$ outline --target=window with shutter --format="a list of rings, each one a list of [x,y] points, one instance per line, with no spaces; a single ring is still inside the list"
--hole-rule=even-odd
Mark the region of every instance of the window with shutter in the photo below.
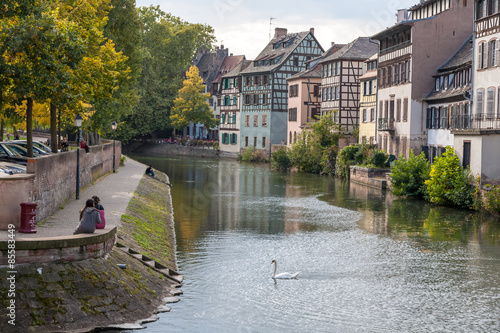
[[[403,122],[407,122],[408,120],[408,98],[404,98],[403,103]]]
[[[432,116],[432,110],[431,108],[427,108],[427,114],[426,123],[426,127],[427,129],[431,129],[432,127],[431,128]]]
[[[483,112],[483,99],[484,91],[482,90],[477,90],[476,95],[476,115],[481,115]]]
[[[233,113],[232,118],[232,123],[235,124],[236,124],[236,113]]]
[[[486,111],[488,119],[489,118],[493,118],[494,114],[494,101],[495,89],[493,88],[488,88],[487,93],[487,111]]]

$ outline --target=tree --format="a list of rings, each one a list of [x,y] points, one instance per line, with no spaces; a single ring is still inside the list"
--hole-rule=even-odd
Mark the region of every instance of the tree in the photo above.
[[[189,68],[197,48],[203,45],[211,45],[215,39],[213,35],[213,30],[210,26],[198,24],[191,24],[160,10],[159,6],[141,7],[139,13],[141,24],[142,43],[141,48],[142,65],[139,79],[138,90],[140,97],[140,101],[134,109],[133,114],[127,117],[126,123],[122,128],[122,140],[126,134],[127,139],[138,136],[163,134],[171,129],[171,110],[178,91],[182,86],[184,72]]]
[[[178,97],[174,100],[174,104],[171,117],[172,125],[175,129],[182,129],[190,123],[202,123],[208,128],[215,127],[218,123],[218,122],[210,108],[208,101],[210,94],[208,93],[204,93],[205,89],[202,78],[199,75],[199,69],[195,66],[191,66],[189,70],[186,74],[186,80],[184,80],[183,86],[178,93]]]

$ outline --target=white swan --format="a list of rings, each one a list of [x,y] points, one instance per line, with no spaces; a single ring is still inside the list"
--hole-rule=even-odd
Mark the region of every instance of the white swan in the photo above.
[[[275,263],[274,264],[274,273],[272,277],[274,279],[296,279],[300,272],[297,272],[293,274],[286,272],[278,274],[276,274],[277,268],[277,262],[276,260],[272,260],[271,264]]]

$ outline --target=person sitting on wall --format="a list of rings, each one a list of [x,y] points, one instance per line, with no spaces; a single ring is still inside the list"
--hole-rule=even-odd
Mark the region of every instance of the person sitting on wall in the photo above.
[[[93,196],[92,198],[94,201],[94,206],[99,212],[101,219],[101,223],[99,223],[96,225],[96,229],[104,229],[105,227],[106,220],[105,219],[104,207],[100,203],[100,198],[97,196]]]
[[[88,233],[94,233],[96,228],[97,224],[102,222],[99,211],[94,207],[94,200],[89,198],[86,202],[85,206],[80,212],[80,223],[76,229],[73,234]]]
[[[61,151],[64,152],[68,150],[68,147],[69,145],[67,141],[67,140],[66,136],[61,143]]]
[[[149,165],[149,166],[146,170],[145,174],[146,174],[154,178],[155,177],[154,170],[152,166],[153,165]]]

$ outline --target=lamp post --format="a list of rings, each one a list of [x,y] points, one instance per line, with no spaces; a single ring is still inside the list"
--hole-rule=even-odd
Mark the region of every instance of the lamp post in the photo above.
[[[113,130],[113,173],[115,173],[115,132],[117,127],[117,123],[114,121],[110,123]]]
[[[75,197],[77,201],[79,198],[79,175],[80,171],[79,160],[79,144],[80,132],[80,128],[82,124],[83,118],[79,115],[81,114],[77,114],[75,117],[74,122],[75,120],[75,125],[77,128],[77,160],[76,179],[76,195]]]

